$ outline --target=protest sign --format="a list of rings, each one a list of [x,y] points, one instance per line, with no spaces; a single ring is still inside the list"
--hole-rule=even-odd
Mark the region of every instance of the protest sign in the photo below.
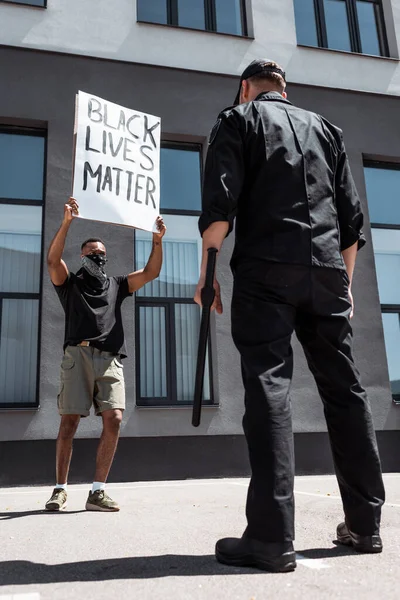
[[[150,231],[154,230],[155,222],[159,212],[159,190],[160,138],[161,123],[160,118],[120,106],[97,97],[80,91],[77,96],[75,127],[75,154],[73,194],[79,205],[79,217],[89,219],[134,227]]]

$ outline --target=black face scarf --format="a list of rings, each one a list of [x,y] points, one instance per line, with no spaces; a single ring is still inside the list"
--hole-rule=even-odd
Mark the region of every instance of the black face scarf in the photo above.
[[[83,256],[81,260],[82,264],[82,272],[83,278],[87,286],[98,291],[105,289],[107,281],[107,276],[104,267],[107,262],[107,259],[104,254],[95,254]]]

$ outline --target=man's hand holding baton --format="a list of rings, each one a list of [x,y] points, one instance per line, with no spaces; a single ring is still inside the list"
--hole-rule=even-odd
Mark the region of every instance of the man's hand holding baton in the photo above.
[[[202,313],[200,330],[196,374],[192,422],[193,426],[198,427],[200,423],[205,363],[206,359],[208,337],[209,333],[210,314],[212,310],[216,310],[217,314],[222,314],[223,310],[220,287],[215,275],[217,255],[225,238],[229,225],[225,222],[215,222],[209,228],[203,237],[203,254],[200,277],[194,298],[195,302],[202,307]]]

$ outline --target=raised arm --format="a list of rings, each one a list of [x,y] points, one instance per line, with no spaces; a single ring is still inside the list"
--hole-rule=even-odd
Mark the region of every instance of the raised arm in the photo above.
[[[159,232],[153,233],[153,242],[151,254],[146,265],[143,269],[130,273],[128,277],[129,292],[132,293],[143,287],[147,283],[155,279],[159,276],[161,270],[163,259],[162,239],[166,231],[166,227],[162,218],[158,217],[156,224]]]
[[[64,205],[64,217],[61,226],[55,236],[50,245],[47,256],[47,261],[48,269],[51,280],[54,285],[59,286],[63,284],[66,280],[69,272],[66,264],[62,259],[66,239],[73,217],[78,214],[78,205],[74,198],[70,198],[67,204]]]

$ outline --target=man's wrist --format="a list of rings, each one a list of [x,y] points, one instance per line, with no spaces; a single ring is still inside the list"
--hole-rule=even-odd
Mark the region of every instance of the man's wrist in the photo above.
[[[65,228],[69,229],[70,226],[72,222],[73,221],[65,218],[64,218],[62,222],[62,227]]]

